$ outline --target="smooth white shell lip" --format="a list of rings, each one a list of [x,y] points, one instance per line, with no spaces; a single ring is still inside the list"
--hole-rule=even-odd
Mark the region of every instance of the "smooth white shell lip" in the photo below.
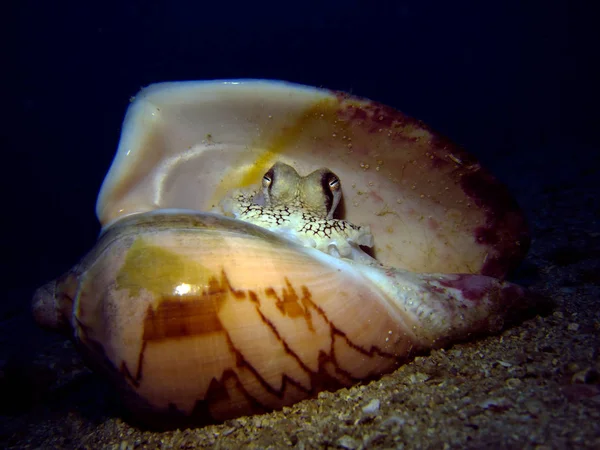
[[[212,212],[200,212],[200,211],[183,208],[166,208],[164,209],[159,209],[143,213],[147,216],[174,215],[182,214],[183,215],[198,215],[221,218],[225,217],[220,214]],[[130,219],[135,216],[142,214],[142,213],[133,213],[121,216],[106,224],[100,232],[99,237],[105,234],[111,227],[120,222]],[[226,217],[223,220],[235,220]]]

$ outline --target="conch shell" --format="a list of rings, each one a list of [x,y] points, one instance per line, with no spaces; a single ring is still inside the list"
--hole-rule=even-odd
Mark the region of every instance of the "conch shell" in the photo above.
[[[120,390],[135,419],[156,426],[199,424],[277,409],[317,394],[380,376],[417,353],[475,334],[498,331],[510,314],[528,304],[523,288],[477,272],[502,277],[523,255],[528,244],[524,219],[507,191],[472,159],[434,135],[427,127],[386,107],[338,93],[278,82],[168,83],[149,87],[136,98],[127,115],[117,156],[100,192],[96,211],[104,229],[95,247],[70,272],[35,291],[33,313],[39,324],[69,333],[90,365],[107,374]],[[344,220],[364,225],[374,237],[373,258],[358,262],[294,242],[262,227],[209,212],[233,191],[257,183],[275,161],[283,161],[306,173],[323,166],[333,169],[345,187]],[[325,220],[333,220],[333,211],[325,210]]]

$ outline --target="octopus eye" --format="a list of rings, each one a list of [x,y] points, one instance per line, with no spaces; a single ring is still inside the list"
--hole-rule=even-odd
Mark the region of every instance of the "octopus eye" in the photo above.
[[[331,191],[337,191],[341,188],[340,181],[335,175],[332,175],[329,180],[328,183],[329,187]]]
[[[271,185],[273,181],[274,175],[273,171],[271,168],[263,177],[262,182],[262,186],[265,188],[269,188]]]

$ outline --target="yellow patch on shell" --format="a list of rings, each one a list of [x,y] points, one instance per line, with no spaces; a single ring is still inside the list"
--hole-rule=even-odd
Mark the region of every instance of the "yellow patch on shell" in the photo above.
[[[278,160],[292,162],[283,157],[288,150],[306,138],[307,131],[314,129],[316,137],[321,134],[318,130],[324,126],[335,129],[340,128],[337,132],[345,132],[341,134],[348,134],[348,126],[337,119],[337,112],[339,108],[339,101],[334,98],[327,98],[315,102],[301,114],[297,116],[290,117],[289,125],[282,129],[277,129],[275,134],[268,135],[264,130],[262,136],[249,146],[255,151],[263,149],[255,160],[250,165],[241,161],[237,164],[233,165],[223,177],[221,183],[216,188],[211,201],[212,204],[217,204],[226,193],[234,189],[248,187],[257,183],[265,172]]]
[[[127,289],[132,296],[138,296],[141,288],[158,295],[168,294],[177,295],[194,294],[203,289],[214,275],[209,269],[195,261],[186,258],[172,251],[148,243],[139,237],[132,245],[127,253],[124,263],[116,277],[116,289]]]

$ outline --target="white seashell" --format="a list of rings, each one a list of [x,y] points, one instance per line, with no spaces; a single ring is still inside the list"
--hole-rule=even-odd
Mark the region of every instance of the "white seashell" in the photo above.
[[[158,426],[198,424],[276,409],[316,395],[319,391],[346,386],[387,373],[414,354],[480,333],[499,331],[507,315],[528,304],[522,288],[489,276],[448,272],[481,272],[501,276],[522,257],[528,244],[524,219],[505,189],[466,154],[439,140],[427,127],[382,105],[326,91],[282,83],[253,81],[217,83],[165,83],[144,89],[128,110],[118,151],[100,192],[96,210],[104,229],[95,247],[69,273],[35,291],[32,310],[39,324],[70,333],[89,364],[107,373],[120,390],[135,419]],[[277,165],[292,176],[275,195],[260,179],[277,160],[293,166]],[[343,218],[334,218],[337,203],[341,204],[341,180],[346,201]],[[271,223],[268,215],[285,212],[287,219]],[[241,200],[251,207],[256,214],[238,208]],[[360,246],[373,245],[374,260]],[[239,218],[206,212],[216,209]],[[322,227],[335,228],[323,238]]]

